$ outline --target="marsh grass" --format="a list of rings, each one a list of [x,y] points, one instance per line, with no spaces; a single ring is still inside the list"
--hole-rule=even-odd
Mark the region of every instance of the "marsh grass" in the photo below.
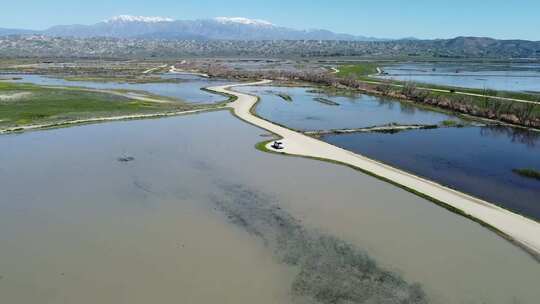
[[[361,78],[365,76],[377,73],[377,64],[372,62],[367,62],[365,63],[361,63],[353,65],[344,65],[339,67],[339,71],[336,76],[343,77],[350,77]]]
[[[93,117],[106,117],[130,114],[139,114],[172,111],[190,110],[195,106],[179,103],[156,103],[145,101],[140,101],[112,94],[83,91],[75,89],[63,89],[47,88],[26,84],[17,84],[0,82],[0,95],[4,92],[23,92],[30,93],[27,97],[14,101],[0,103],[0,126],[10,127],[70,120]]]

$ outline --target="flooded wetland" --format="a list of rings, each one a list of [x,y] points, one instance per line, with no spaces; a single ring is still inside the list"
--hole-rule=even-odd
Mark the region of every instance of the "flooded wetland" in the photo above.
[[[1,136],[0,144],[0,180],[3,198],[0,202],[0,302],[13,303],[147,303],[151,302],[228,303],[536,303],[539,295],[536,286],[540,271],[538,263],[521,250],[483,227],[405,191],[346,167],[312,160],[263,153],[252,148],[266,132],[238,120],[226,111],[155,120],[119,122]],[[117,159],[127,155],[133,159],[122,163]]]
[[[443,62],[431,63],[412,63],[401,63],[383,67],[384,71],[387,75],[380,76],[380,78],[392,80],[407,81],[430,84],[478,89],[485,89],[520,92],[540,92],[540,64],[535,62],[525,63],[447,63]]]
[[[42,75],[30,74],[10,74],[0,75],[0,78],[13,79],[17,79],[11,81],[19,83],[29,83],[44,86],[55,86],[85,88],[103,90],[126,90],[134,92],[146,92],[158,96],[170,98],[189,103],[197,104],[204,103],[218,103],[226,100],[225,97],[207,92],[201,89],[211,86],[223,85],[231,82],[221,79],[213,79],[201,77],[193,75],[176,73],[166,73],[160,75],[164,82],[132,83],[128,82],[110,81],[74,80],[69,80]]]
[[[257,112],[261,117],[297,130],[305,131],[370,127],[392,123],[405,125],[418,124],[437,124],[445,120],[453,119],[460,120],[453,116],[428,110],[405,103],[396,102],[396,100],[360,94],[352,94],[348,96],[338,95],[328,95],[315,88],[265,86],[239,87],[239,91],[261,96],[261,100],[257,105]],[[289,102],[283,99],[280,95],[292,98]],[[331,101],[335,104],[321,102],[321,100]]]
[[[487,15],[485,3],[450,1],[339,2],[297,1],[108,1],[106,6],[90,1],[12,1],[2,6],[0,22],[0,304],[540,304],[540,34],[539,1],[491,2]]]
[[[345,96],[327,94],[310,88],[267,87],[247,87],[239,89],[262,97],[256,109],[258,115],[266,119],[300,131],[318,131],[321,135],[320,139],[331,144],[385,163],[488,201],[536,220],[540,219],[540,186],[539,181],[516,174],[515,169],[527,168],[540,169],[540,132],[505,126],[492,126],[462,118],[458,116],[437,111],[394,99],[375,97],[361,94]],[[439,127],[422,130],[399,130],[380,132],[358,132],[338,133],[331,131],[391,125],[426,125]],[[335,102],[339,105],[330,105],[318,102],[316,98],[324,98]],[[278,94],[284,94],[291,97],[291,102],[284,101]],[[327,133],[320,131],[331,130]]]

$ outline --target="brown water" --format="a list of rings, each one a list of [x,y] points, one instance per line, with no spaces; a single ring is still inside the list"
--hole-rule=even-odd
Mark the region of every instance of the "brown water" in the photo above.
[[[0,137],[0,303],[286,303],[298,299],[291,287],[298,281],[302,267],[283,258],[284,250],[270,238],[276,229],[264,216],[275,215],[282,219],[291,219],[311,238],[295,238],[317,243],[318,236],[331,236],[354,247],[355,252],[366,252],[383,268],[402,278],[407,284],[418,283],[433,303],[536,303],[540,293],[537,287],[540,265],[520,250],[480,226],[399,189],[347,168],[311,160],[266,154],[252,148],[263,131],[238,121],[227,112],[166,119],[109,123]],[[244,202],[249,214],[234,213],[237,202]],[[132,155],[136,160],[126,163],[116,161],[122,155]],[[326,251],[317,252],[322,261],[331,261]],[[278,205],[280,213],[271,208],[262,213],[259,207]]]
[[[210,186],[203,158],[196,154],[207,148],[199,145],[189,147],[189,141],[197,140],[197,132],[208,143],[214,138],[209,129],[196,132],[195,128],[203,127],[202,116],[193,118],[89,126],[0,137],[0,178],[3,198],[0,204],[0,303],[265,303],[287,303],[292,271],[278,263],[258,239],[228,223],[227,219],[213,211],[205,196]],[[116,158],[128,152],[136,158],[132,163],[119,163]]]

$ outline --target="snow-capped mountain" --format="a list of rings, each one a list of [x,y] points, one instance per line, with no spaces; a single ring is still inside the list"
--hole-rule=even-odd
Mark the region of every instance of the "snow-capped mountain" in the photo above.
[[[217,17],[213,19],[220,23],[225,24],[229,24],[234,23],[247,25],[268,26],[274,26],[271,22],[264,20],[256,19],[252,19],[241,17]]]
[[[126,22],[145,22],[149,23],[164,22],[170,22],[174,21],[174,19],[165,17],[156,17],[158,16],[150,17],[140,16],[124,15],[120,15],[111,18],[104,21],[105,23]]]
[[[50,36],[85,38],[93,37],[135,38],[152,39],[210,40],[350,40],[355,41],[378,40],[373,38],[335,33],[325,30],[299,30],[278,26],[268,21],[241,17],[218,17],[213,19],[195,20],[176,20],[165,17],[153,17],[120,15],[92,25],[63,25],[55,26],[43,31],[31,31],[35,33]],[[8,33],[13,31],[4,31]]]

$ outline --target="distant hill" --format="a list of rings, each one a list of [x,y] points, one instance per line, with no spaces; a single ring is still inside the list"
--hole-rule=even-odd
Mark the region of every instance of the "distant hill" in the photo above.
[[[73,37],[80,38],[101,37],[124,38],[165,39],[227,40],[339,40],[362,41],[376,41],[381,39],[337,33],[321,29],[309,30],[298,30],[275,25],[267,21],[236,17],[222,17],[204,20],[175,20],[168,18],[121,15],[92,25],[59,25],[40,32],[40,34],[57,37]]]
[[[38,33],[38,31],[27,30],[21,29],[14,29],[0,28],[0,36],[15,35],[28,35]]]
[[[188,34],[161,32],[158,39],[134,38],[113,38],[109,37],[89,38],[57,37],[42,35],[25,35],[0,37],[0,56],[21,57],[78,57],[99,58],[103,57],[120,58],[204,56],[301,57],[333,57],[348,56],[388,58],[392,57],[453,58],[535,58],[540,59],[540,42],[517,40],[498,40],[487,38],[463,37],[441,40],[410,40],[376,41],[312,40],[210,40],[202,36],[184,36]]]
[[[403,43],[410,48],[416,49],[424,53],[440,57],[494,57],[517,58],[535,58],[540,57],[540,41],[512,40],[499,40],[491,38],[481,37],[458,37],[453,39],[435,40],[425,40],[407,41]]]

